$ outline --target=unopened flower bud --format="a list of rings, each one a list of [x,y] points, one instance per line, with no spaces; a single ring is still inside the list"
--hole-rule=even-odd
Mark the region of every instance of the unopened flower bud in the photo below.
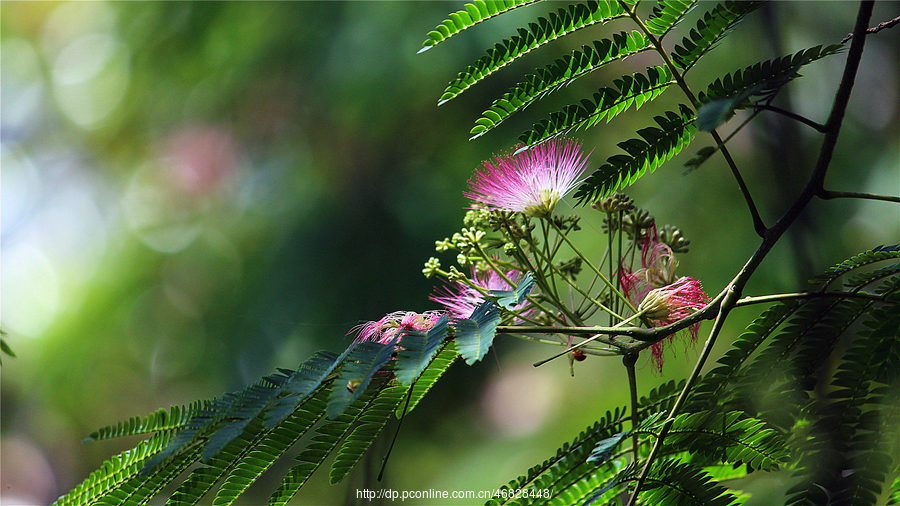
[[[592,207],[597,210],[604,213],[609,214],[620,211],[626,211],[634,209],[635,207],[633,199],[622,193],[617,192],[595,202]]]
[[[440,263],[438,259],[434,257],[430,257],[425,264],[425,266],[422,271],[426,278],[431,278],[440,267]]]
[[[659,241],[668,245],[674,253],[684,253],[688,252],[690,241],[684,237],[682,231],[677,227],[670,225],[664,225],[659,231]]]

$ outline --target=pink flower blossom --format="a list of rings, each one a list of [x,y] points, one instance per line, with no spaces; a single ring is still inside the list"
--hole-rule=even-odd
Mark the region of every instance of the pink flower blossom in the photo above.
[[[696,279],[688,277],[675,278],[675,270],[678,264],[670,247],[657,241],[655,227],[648,236],[641,248],[641,260],[642,268],[633,272],[625,265],[620,270],[620,283],[626,296],[644,315],[654,327],[662,327],[680,320],[705,307],[710,301],[709,296],[703,291],[701,283]],[[651,360],[655,368],[662,372],[664,343],[673,340],[674,334],[654,344],[651,351]],[[700,325],[699,321],[687,328],[692,342],[696,341]]]
[[[549,215],[560,199],[581,182],[580,178],[587,166],[587,157],[582,154],[580,143],[571,140],[555,138],[514,155],[495,157],[493,161],[484,161],[483,170],[476,172],[469,186],[471,190],[465,193],[466,198],[489,209],[499,209],[523,213],[530,216],[540,217]]]
[[[441,304],[451,317],[464,319],[469,318],[477,306],[485,300],[481,292],[469,285],[461,282],[456,282],[453,287],[444,289],[437,294],[431,296],[430,300]],[[497,272],[490,270],[478,275],[473,267],[471,281],[478,286],[486,290],[510,290],[516,287],[508,284]],[[521,277],[521,273],[515,269],[505,272],[506,277],[516,284]]]
[[[431,329],[444,313],[440,311],[429,311],[421,313],[398,311],[385,315],[382,319],[355,326],[348,334],[358,332],[355,342],[370,341],[388,344],[394,339],[399,332],[406,330],[427,331]]]

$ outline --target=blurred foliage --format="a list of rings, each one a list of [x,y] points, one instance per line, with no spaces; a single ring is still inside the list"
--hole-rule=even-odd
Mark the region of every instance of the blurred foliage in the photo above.
[[[525,125],[516,118],[476,142],[466,142],[471,123],[515,78],[514,74],[492,76],[479,92],[435,107],[451,73],[480,57],[493,34],[511,32],[517,17],[476,27],[472,36],[449,42],[455,49],[417,54],[423,35],[460,4],[437,2],[2,2],[2,81],[2,323],[17,357],[2,365],[3,502],[48,503],[130,442],[79,444],[94,429],[130,416],[240,388],[277,367],[294,367],[317,349],[343,350],[350,327],[392,311],[432,309],[427,299],[433,284],[419,273],[436,240],[457,229],[463,213],[462,189],[473,168],[495,151],[509,148]],[[499,367],[489,359],[472,369],[453,368],[404,425],[384,486],[399,489],[491,488],[544,456],[591,421],[581,415],[595,406],[625,404],[625,390],[603,388],[609,381],[625,381],[617,363],[594,361],[571,380],[564,364],[533,369],[529,364],[542,350],[497,342]],[[756,245],[754,237],[733,235],[731,226],[749,226],[744,208],[729,205],[740,193],[713,160],[686,178],[670,170],[627,189],[641,205],[680,224],[693,244],[685,266],[715,292]],[[870,38],[841,144],[866,147],[832,165],[833,183],[854,191],[891,192],[898,187],[898,81],[897,32],[889,30]],[[811,265],[828,265],[863,248],[897,240],[896,222],[879,203],[841,202],[813,209],[747,288],[760,292],[796,288]],[[776,2],[744,25],[695,71],[704,78],[815,44],[837,42],[845,35],[856,5],[851,2]],[[779,216],[790,195],[764,193],[769,178],[809,168],[813,137],[775,118],[738,139],[736,156],[769,221]],[[839,60],[811,68],[781,100],[793,100],[796,111],[818,120],[830,104]],[[315,479],[301,496],[332,504],[373,477],[357,475],[340,488]],[[599,127],[584,136],[599,164],[622,138]],[[893,17],[890,2],[876,6],[875,21]],[[556,10],[552,4],[529,7],[527,15]],[[566,49],[553,42],[541,50],[560,54]],[[643,127],[624,116],[617,128]],[[523,389],[532,395],[526,406],[518,400]],[[737,330],[753,315],[731,321]],[[675,366],[666,372],[676,378],[684,374]],[[381,460],[377,442],[372,468]]]

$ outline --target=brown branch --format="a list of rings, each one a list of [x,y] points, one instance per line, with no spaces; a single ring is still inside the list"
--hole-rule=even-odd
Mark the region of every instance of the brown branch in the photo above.
[[[900,16],[897,17],[890,20],[880,23],[874,27],[866,30],[866,34],[874,34],[884,29],[890,28],[900,23]],[[850,40],[853,36],[853,33],[849,33],[845,38],[841,40],[841,44],[843,44]]]

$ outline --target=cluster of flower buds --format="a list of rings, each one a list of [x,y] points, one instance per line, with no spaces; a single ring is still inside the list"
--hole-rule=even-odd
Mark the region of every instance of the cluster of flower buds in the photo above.
[[[595,202],[591,207],[605,214],[611,214],[622,211],[630,211],[635,209],[634,200],[630,197],[620,192],[616,192],[608,196]]]
[[[689,249],[690,240],[684,237],[683,233],[678,227],[671,225],[664,225],[659,231],[659,241],[669,246],[674,253],[687,253]]]

